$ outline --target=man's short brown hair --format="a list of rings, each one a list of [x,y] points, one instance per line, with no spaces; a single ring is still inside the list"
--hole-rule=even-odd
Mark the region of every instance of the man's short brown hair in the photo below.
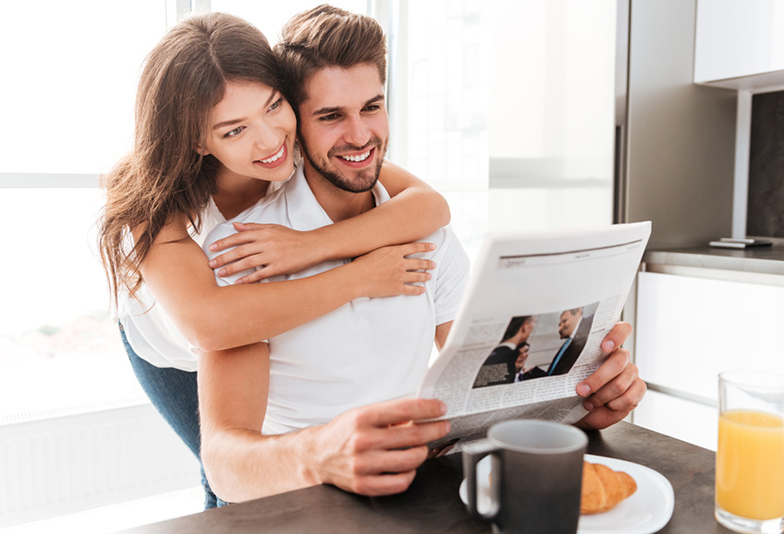
[[[318,70],[328,67],[348,68],[361,64],[372,64],[377,67],[382,85],[386,79],[386,46],[384,33],[378,22],[371,17],[346,11],[329,5],[324,4],[294,16],[283,26],[281,40],[274,48],[281,67],[285,94],[295,110],[307,99],[304,88],[306,81]]]

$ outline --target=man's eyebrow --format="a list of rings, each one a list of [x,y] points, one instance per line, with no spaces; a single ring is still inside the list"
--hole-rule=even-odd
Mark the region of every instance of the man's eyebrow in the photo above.
[[[239,117],[241,118],[232,119],[224,121],[218,123],[213,126],[213,130],[215,130],[242,122],[247,121],[247,117]],[[273,90],[268,99],[262,107],[266,109],[273,101],[276,96],[280,94],[278,90]]]
[[[311,114],[314,116],[323,115],[327,115],[333,113],[338,112],[344,109],[344,107],[336,106],[334,107],[324,107],[316,110]],[[380,102],[384,101],[384,94],[379,94],[365,102],[363,107]]]

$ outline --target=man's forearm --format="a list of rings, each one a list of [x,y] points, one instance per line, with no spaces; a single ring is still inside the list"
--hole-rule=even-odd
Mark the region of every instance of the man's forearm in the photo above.
[[[321,483],[311,465],[315,455],[313,442],[319,427],[313,427],[297,432],[273,436],[264,436],[259,432],[241,428],[205,429],[203,433],[202,456],[205,472],[213,490],[222,500],[229,502],[241,502],[314,485]]]

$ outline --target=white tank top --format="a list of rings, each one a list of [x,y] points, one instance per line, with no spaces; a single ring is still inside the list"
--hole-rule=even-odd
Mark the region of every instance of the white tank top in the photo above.
[[[190,345],[175,326],[171,318],[155,300],[155,299],[144,282],[139,289],[136,298],[131,298],[126,291],[120,296],[118,310],[118,320],[123,328],[129,343],[138,356],[157,367],[172,367],[186,371],[197,371],[197,356],[190,349]],[[192,232],[191,236],[201,246],[206,235],[216,226],[226,221],[210,196],[208,204],[202,215],[202,230],[199,234]]]
[[[154,366],[164,368],[172,367],[185,371],[197,371],[197,357],[188,341],[181,334],[170,317],[161,306],[157,304],[146,284],[142,284],[135,298],[130,298],[126,291],[119,298],[117,318],[123,329],[130,345],[137,355]],[[201,247],[206,236],[213,228],[226,221],[211,197],[203,214],[201,233],[192,232],[192,237]],[[270,183],[266,196],[270,195],[279,189],[285,181]],[[252,209],[255,205],[247,209]]]

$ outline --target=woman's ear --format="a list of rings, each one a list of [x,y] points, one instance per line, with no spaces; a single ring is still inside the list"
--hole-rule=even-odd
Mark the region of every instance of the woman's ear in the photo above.
[[[206,156],[210,154],[209,150],[206,149],[203,145],[199,143],[199,144],[196,145],[195,150],[198,154],[202,156]]]

